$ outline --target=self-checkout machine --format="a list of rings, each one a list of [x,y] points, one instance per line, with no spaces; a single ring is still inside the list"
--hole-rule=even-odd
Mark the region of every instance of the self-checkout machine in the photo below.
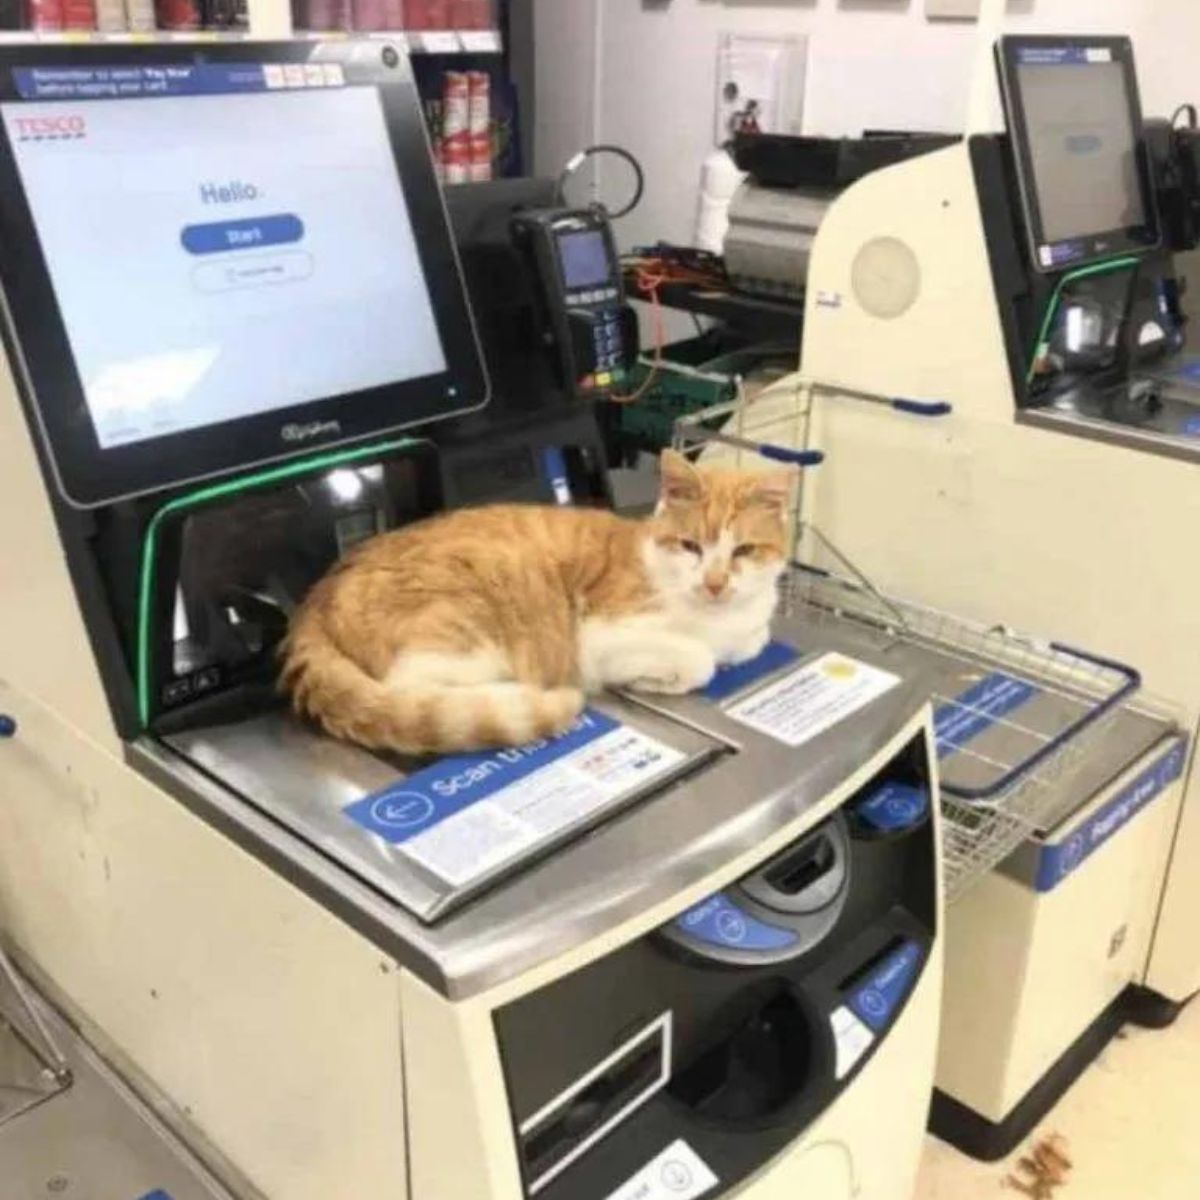
[[[238,1192],[285,1200],[348,1195],[422,1200],[815,1195],[903,1200],[915,1170],[935,1051],[941,977],[938,803],[921,663],[877,665],[782,619],[777,642],[751,668],[721,675],[708,694],[667,702],[605,697],[561,740],[431,765],[402,762],[325,739],[289,716],[273,690],[274,654],[290,605],[347,545],[452,503],[501,496],[588,499],[588,438],[578,429],[534,454],[530,415],[494,428],[461,424],[486,397],[486,381],[407,63],[390,45],[367,42],[6,48],[0,61],[0,213],[9,364],[2,395],[3,589],[0,901],[4,934],[26,972],[173,1130]],[[0,1130],[5,1182],[61,1190],[123,1187],[192,1200],[185,1184],[150,1180],[110,1125],[45,1142],[31,1122],[60,1103],[54,1096]],[[596,272],[595,213],[561,223],[523,215],[560,255],[578,355],[611,358],[622,325]]]
[[[1137,665],[1151,690],[1182,705],[1189,726],[1200,709],[1194,606],[1196,568],[1180,537],[1200,512],[1200,485],[1182,365],[1170,356],[1178,329],[1176,276],[1159,241],[1128,41],[1100,38],[1021,39],[1000,43],[1011,133],[1002,136],[995,46],[1005,18],[1001,3],[984,6],[968,136],[962,144],[871,174],[835,200],[818,231],[809,266],[802,368],[795,385],[810,444],[829,453],[819,479],[806,489],[806,516],[886,590],[994,625],[1046,631]],[[1074,776],[1029,814],[1029,842],[948,911],[947,986],[934,1127],[977,1155],[1003,1154],[1029,1129],[1124,1020],[1167,1022],[1200,986],[1195,858],[1200,819],[1194,781],[1184,801],[1189,752],[1172,719],[1125,710]],[[1030,728],[1029,697],[1005,685],[978,693],[977,731]],[[940,422],[898,421],[884,406],[859,401],[897,397],[953,406]],[[973,821],[969,795],[953,805]],[[1054,648],[1034,639],[1034,656]]]

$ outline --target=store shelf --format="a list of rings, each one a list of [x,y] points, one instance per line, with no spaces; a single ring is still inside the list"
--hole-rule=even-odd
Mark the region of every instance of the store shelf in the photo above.
[[[339,31],[297,31],[293,36],[304,40],[321,41],[345,40],[356,37],[376,38],[389,41],[416,54],[500,54],[504,48],[499,30],[473,30],[469,31],[385,31],[366,33]],[[16,31],[0,31],[0,44],[117,44],[240,41],[253,39],[255,35],[243,30],[152,31],[148,32],[50,31],[20,30]]]
[[[243,30],[148,31],[142,32],[58,31],[12,30],[0,32],[0,44],[70,44],[81,43],[102,44],[125,43],[170,43],[196,41],[214,42],[248,40],[251,35]]]
[[[388,40],[407,47],[411,54],[499,54],[504,50],[500,30],[424,31],[396,31],[365,32],[337,31],[297,31],[296,37],[311,40],[325,41],[359,37],[368,37]]]

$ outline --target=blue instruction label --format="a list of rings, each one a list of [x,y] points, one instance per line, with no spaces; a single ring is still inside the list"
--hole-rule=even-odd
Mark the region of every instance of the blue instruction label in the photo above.
[[[771,641],[758,656],[744,663],[719,668],[713,678],[702,693],[707,699],[718,702],[727,698],[786,666],[799,660],[801,654],[794,647],[778,641]]]
[[[748,951],[774,951],[786,948],[798,941],[798,935],[793,931],[766,924],[742,910],[722,893],[713,896],[695,906],[677,919],[676,924],[681,931],[693,939],[716,947]]]
[[[138,1200],[174,1200],[167,1191],[161,1189],[157,1189],[138,1198]]]
[[[1020,47],[1017,53],[1018,61],[1023,65],[1084,65],[1094,63],[1112,61],[1112,51],[1107,49],[1095,49],[1082,46],[1060,46],[1045,45]]]
[[[1200,360],[1189,362],[1180,367],[1176,373],[1177,377],[1192,383],[1200,383]]]
[[[1186,765],[1187,742],[1180,740],[1067,839],[1060,843],[1044,846],[1040,853],[1035,883],[1037,892],[1046,893],[1052,891],[1075,871],[1180,777]]]
[[[1200,438],[1200,416],[1186,418],[1181,426],[1181,430],[1184,436]]]
[[[208,95],[267,91],[269,85],[266,71],[262,63],[163,63],[157,64],[53,65],[14,68],[11,74],[18,93],[24,100],[65,100],[111,99],[158,96]],[[322,86],[333,86],[342,81],[341,72],[331,73],[318,69]],[[306,86],[304,68],[299,68],[298,86]]]
[[[911,828],[924,820],[929,812],[930,802],[928,790],[924,788],[892,781],[883,784],[854,806],[854,813],[861,822],[881,833],[891,833]]]
[[[616,720],[596,710],[587,709],[570,730],[554,739],[543,740],[517,748],[445,758],[380,792],[356,802],[343,810],[348,817],[392,844],[401,845],[426,832],[460,812],[527,777],[620,727]]]
[[[1039,689],[1027,681],[1002,673],[992,673],[962,693],[954,702],[938,707],[934,719],[939,757],[947,757],[996,724],[1003,717],[1022,706],[1039,693]]]
[[[904,1000],[916,976],[922,960],[922,949],[916,942],[908,941],[872,972],[868,980],[857,988],[848,999],[849,1006],[861,1020],[877,1033],[887,1025]]]

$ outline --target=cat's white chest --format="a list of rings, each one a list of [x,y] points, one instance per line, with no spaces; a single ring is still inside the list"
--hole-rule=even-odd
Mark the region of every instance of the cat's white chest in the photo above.
[[[760,602],[735,608],[723,609],[719,606],[681,607],[666,614],[668,627],[695,638],[710,648],[719,663],[743,661],[759,652],[768,638],[770,624],[775,608],[774,597],[766,597]]]

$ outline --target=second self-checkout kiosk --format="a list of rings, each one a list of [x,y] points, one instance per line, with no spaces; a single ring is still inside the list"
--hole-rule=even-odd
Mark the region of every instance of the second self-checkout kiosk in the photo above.
[[[435,178],[408,61],[388,44],[371,42],[6,48],[0,55],[0,273],[6,305],[7,368],[0,379],[0,713],[0,931],[30,976],[234,1191],[286,1200],[355,1196],[395,1200],[819,1195],[904,1200],[914,1174],[933,1069],[942,974],[938,802],[921,660],[886,658],[879,638],[852,634],[820,644],[784,619],[770,660],[712,693],[660,704],[604,696],[562,741],[529,750],[516,780],[496,761],[479,798],[507,839],[468,845],[422,790],[435,766],[373,755],[323,737],[288,714],[274,692],[274,655],[292,605],[348,545],[449,505],[503,498],[606,501],[591,394],[618,382],[631,334],[597,214],[531,214],[520,185],[499,187],[492,206],[454,200],[454,238]],[[791,701],[836,692],[837,723]],[[106,1155],[84,1138],[93,1180],[102,1180]],[[534,817],[517,802],[545,782]],[[552,324],[553,357],[532,321]],[[495,264],[513,271],[496,295]]]
[[[882,587],[982,622],[1038,631],[1137,664],[1150,691],[1179,705],[1189,728],[1200,713],[1200,646],[1194,634],[1198,563],[1180,536],[1200,514],[1200,405],[1185,283],[1196,233],[1195,130],[1143,119],[1130,40],[1082,36],[1004,38],[990,55],[1002,5],[988,5],[976,93],[1002,97],[1006,133],[983,121],[960,143],[868,175],[834,202],[818,229],[809,264],[801,376],[815,400],[806,444],[829,455],[805,513]],[[1168,1024],[1200,986],[1200,954],[1195,936],[1200,803],[1185,744],[1144,712],[1112,733],[1060,800],[1040,812],[1027,845],[948,912],[947,987],[933,1128],[979,1156],[1009,1153],[1125,1020]],[[863,394],[949,403],[954,413],[940,422],[898,422],[845,398]]]

